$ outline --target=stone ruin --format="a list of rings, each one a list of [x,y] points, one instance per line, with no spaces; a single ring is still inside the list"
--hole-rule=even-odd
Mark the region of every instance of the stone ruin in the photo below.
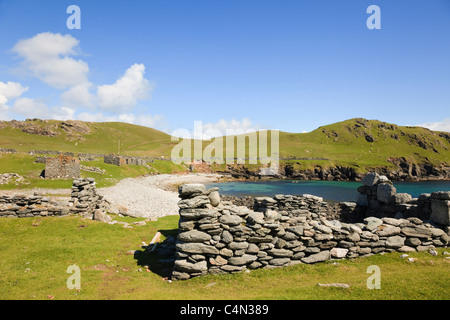
[[[46,158],[45,163],[45,175],[44,173],[45,178],[67,178],[76,179],[80,177],[80,160],[71,156],[60,154],[59,156]]]
[[[111,164],[118,166],[129,165],[146,165],[146,161],[144,158],[128,156],[124,156],[120,155],[111,154],[109,155],[104,155],[104,163]]]
[[[222,201],[217,188],[206,190],[205,186],[200,184],[187,184],[179,187],[179,229],[175,247],[175,259],[172,274],[172,280],[184,280],[209,273],[214,274],[234,273],[249,269],[282,267],[302,263],[310,264],[335,259],[362,257],[383,252],[393,252],[426,251],[434,248],[447,246],[450,241],[449,216],[450,192],[437,192],[414,199],[402,194],[396,194],[390,181],[381,176],[370,174],[363,181],[363,187],[358,190],[363,195],[358,202],[366,200],[363,204],[348,202],[338,204],[340,220],[330,216],[330,206],[319,197],[308,195],[299,196],[285,195],[255,198],[254,210],[241,206],[234,205],[231,201]]]
[[[0,217],[11,217],[18,218],[42,216],[63,216],[71,214],[77,214],[86,217],[107,222],[110,218],[106,214],[110,205],[101,195],[97,194],[95,186],[95,180],[92,178],[74,180],[71,195],[69,201],[55,201],[47,197],[35,192],[33,196],[17,195],[12,196],[8,195],[0,195]]]

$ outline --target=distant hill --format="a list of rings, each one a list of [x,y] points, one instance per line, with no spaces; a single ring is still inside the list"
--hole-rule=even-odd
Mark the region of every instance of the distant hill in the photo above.
[[[432,131],[427,128],[400,126],[375,120],[356,118],[320,127],[310,133],[294,133],[280,132],[280,153],[283,174],[289,177],[331,179],[341,176],[346,179],[369,170],[384,172],[390,171],[409,176],[427,176],[432,175],[445,179],[447,172],[450,176],[450,133]],[[120,139],[120,154],[135,156],[160,157],[170,158],[172,149],[179,142],[172,142],[170,135],[151,128],[125,123],[111,122],[97,123],[91,122],[30,119],[26,121],[0,121],[0,149],[14,149],[20,152],[28,152],[32,150],[49,150],[65,152],[101,154],[118,153]],[[215,165],[212,170],[242,172],[255,176],[259,166],[237,166]],[[210,142],[205,141],[202,146],[207,146]]]
[[[0,148],[8,148],[23,152],[28,152],[32,150],[49,150],[65,152],[101,154],[119,153],[119,139],[120,141],[120,153],[135,156],[147,156],[151,157],[170,156],[170,152],[175,143],[171,143],[171,136],[160,131],[150,128],[126,123],[112,122],[104,122],[100,123],[76,121],[62,121],[50,120],[30,119],[26,121],[0,121]]]

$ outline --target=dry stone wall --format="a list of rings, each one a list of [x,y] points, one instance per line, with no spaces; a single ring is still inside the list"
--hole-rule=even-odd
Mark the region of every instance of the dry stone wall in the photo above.
[[[19,218],[42,216],[59,216],[69,214],[69,208],[56,202],[52,201],[47,197],[40,196],[37,192],[32,196],[17,195],[13,196],[5,195],[0,195],[0,217]]]
[[[42,196],[36,191],[33,196],[17,195],[0,195],[0,217],[9,217],[20,218],[40,216],[61,216],[71,214],[77,214],[89,217],[100,219],[99,217],[105,216],[108,209],[109,203],[103,199],[103,196],[97,194],[95,186],[95,180],[91,178],[79,179],[73,181],[71,197],[68,201],[53,201],[48,197]]]
[[[300,263],[310,264],[335,259],[362,257],[377,253],[398,251],[402,252],[427,250],[448,245],[450,240],[448,226],[431,221],[424,221],[416,217],[391,218],[387,216],[381,217],[359,215],[365,208],[354,203],[344,203],[337,205],[346,218],[357,212],[362,221],[355,223],[349,223],[337,220],[335,211],[330,211],[331,207],[320,198],[308,195],[300,196],[279,195],[272,198],[264,197],[255,199],[255,211],[243,206],[234,205],[229,201],[222,201],[217,188],[206,190],[205,186],[200,184],[180,185],[179,192],[180,199],[179,206],[179,231],[176,244],[176,252],[172,280],[183,280],[209,273],[214,274],[233,273],[249,269],[282,267]]]

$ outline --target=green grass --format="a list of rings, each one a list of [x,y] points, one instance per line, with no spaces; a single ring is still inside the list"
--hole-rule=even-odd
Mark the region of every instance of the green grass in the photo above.
[[[427,253],[408,253],[419,260],[413,263],[400,258],[400,252],[348,260],[331,261],[313,265],[300,265],[270,270],[263,269],[229,275],[208,275],[184,281],[167,282],[162,280],[172,265],[157,262],[158,256],[154,254],[136,260],[133,255],[126,254],[128,250],[141,250],[142,241],[149,242],[157,231],[161,231],[164,236],[177,234],[177,216],[169,216],[143,226],[136,226],[132,229],[127,229],[118,224],[110,225],[74,216],[60,218],[54,217],[24,218],[18,219],[6,218],[0,219],[0,257],[0,299],[45,300],[51,297],[62,300],[121,299],[233,299],[242,300],[265,299],[410,299],[447,299],[450,286],[449,262],[442,253],[445,249],[438,249],[439,255],[435,257]],[[69,290],[65,284],[70,274],[66,273],[67,267],[74,264],[81,268],[81,291]],[[370,275],[366,272],[369,265],[378,265],[381,271],[381,290],[368,290],[365,283]],[[333,283],[338,282],[350,284],[350,289],[318,287],[316,283]],[[138,221],[143,219],[120,218],[128,222]],[[144,264],[149,264],[148,272]]]

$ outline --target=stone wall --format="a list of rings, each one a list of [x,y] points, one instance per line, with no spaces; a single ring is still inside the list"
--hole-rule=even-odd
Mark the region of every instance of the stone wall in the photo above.
[[[366,217],[365,207],[350,203],[339,204],[330,211],[330,205],[324,202],[321,198],[308,195],[300,196],[283,196],[255,198],[255,211],[243,206],[234,205],[228,201],[222,201],[216,187],[207,191],[204,185],[193,184],[180,186],[179,191],[180,200],[179,205],[179,231],[176,244],[176,252],[172,280],[183,280],[208,273],[217,274],[239,272],[247,269],[272,268],[302,263],[310,264],[333,259],[361,257],[377,253],[398,251],[402,252],[427,250],[448,245],[450,237],[443,229],[445,225],[439,225],[432,221],[424,221],[416,217]],[[355,213],[362,221],[355,223],[348,223],[336,219],[336,207],[349,221]],[[435,206],[442,206],[441,202]],[[445,211],[441,207],[437,210]]]
[[[5,195],[0,195],[0,217],[9,217],[20,218],[40,216],[59,216],[69,214],[69,209],[68,207],[57,202],[51,201],[48,197],[44,197],[36,193],[32,196],[17,195],[13,196]]]
[[[95,180],[91,178],[74,180],[70,200],[52,201],[47,197],[40,195],[37,191],[33,196],[17,195],[0,195],[0,217],[15,217],[20,218],[40,216],[61,216],[71,214],[77,214],[92,218],[96,215],[100,216],[105,214],[108,208],[109,203],[103,199],[103,196],[97,194],[95,186]]]
[[[124,156],[120,155],[116,155],[112,154],[113,155],[104,155],[104,163],[112,164],[115,165],[119,166],[126,165],[146,165],[147,158],[141,157]]]
[[[64,155],[58,155],[60,156],[46,158],[45,167],[45,178],[71,178],[75,179],[80,177],[80,161],[77,159],[70,156]]]
[[[362,186],[358,188],[359,194],[357,204],[364,207],[366,211],[366,216],[401,218],[416,217],[425,220],[429,220],[442,225],[449,225],[450,218],[449,214],[450,198],[450,192],[444,191],[422,194],[417,198],[412,198],[411,194],[403,193],[398,193],[392,182],[385,176],[374,173],[368,173],[362,180]]]

